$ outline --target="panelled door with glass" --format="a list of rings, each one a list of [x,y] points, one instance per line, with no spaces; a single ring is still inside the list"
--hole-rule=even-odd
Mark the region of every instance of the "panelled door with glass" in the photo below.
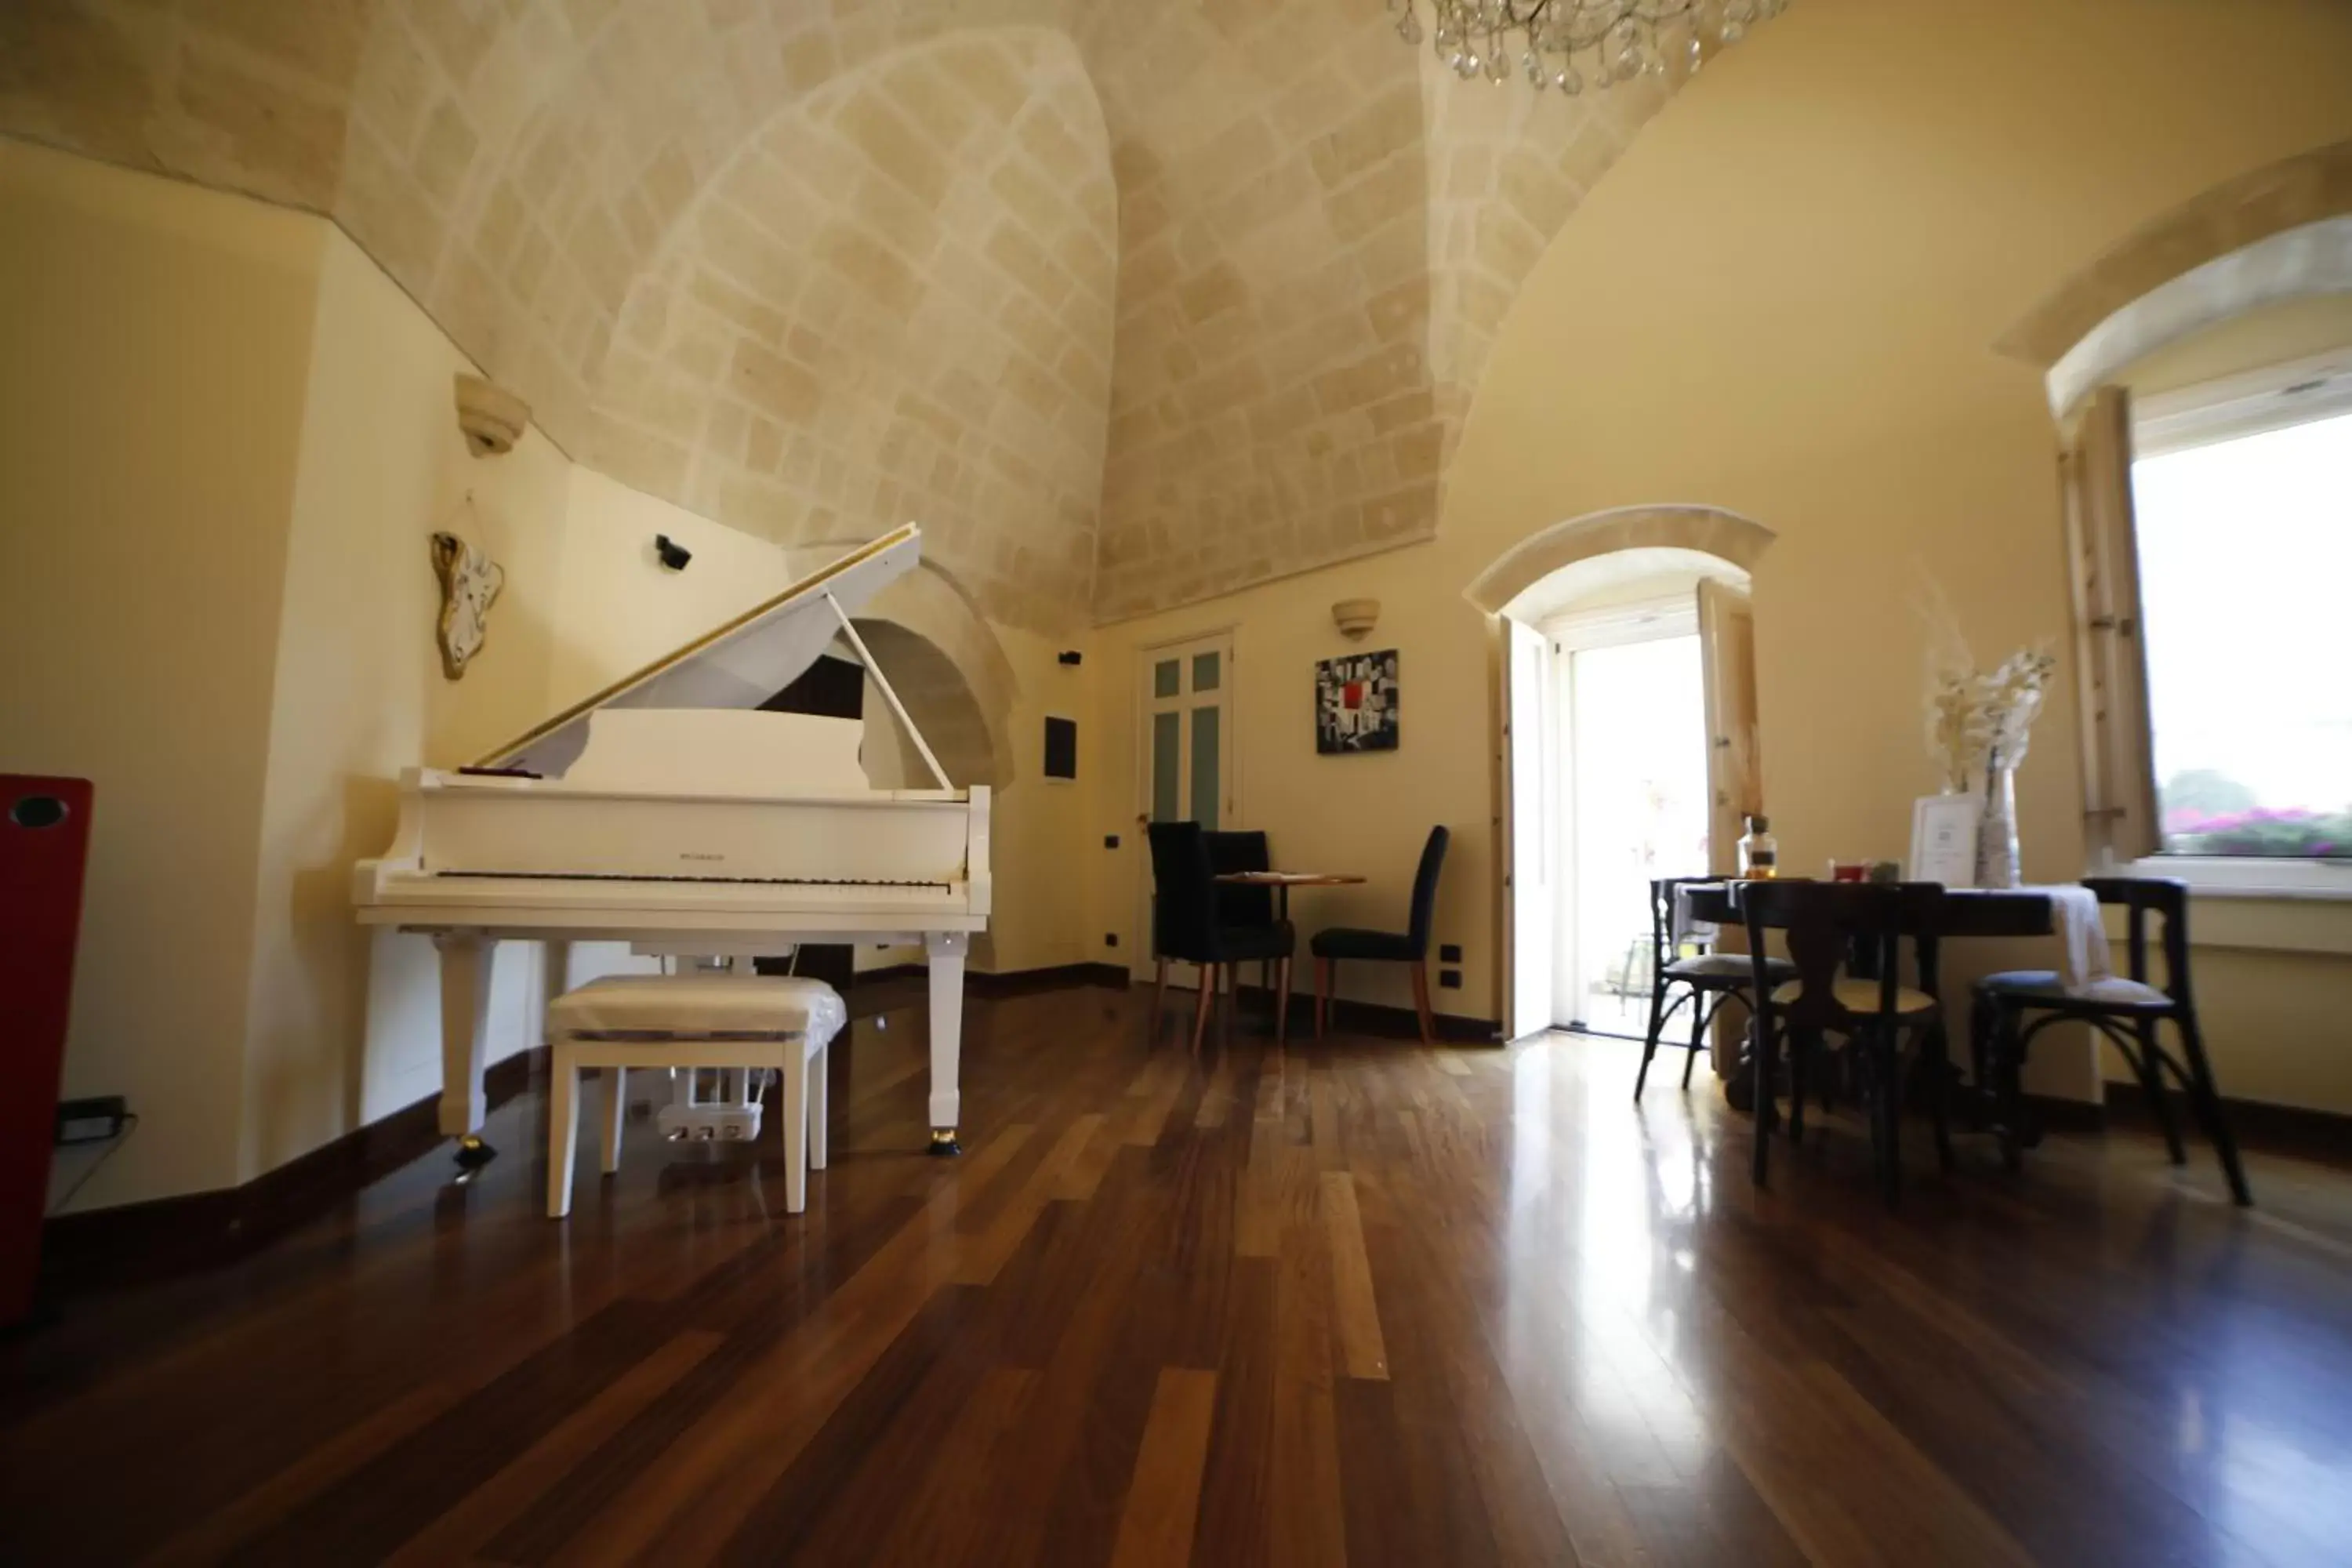
[[[1233,824],[1234,816],[1234,773],[1232,728],[1233,647],[1230,634],[1220,635],[1140,651],[1141,703],[1145,716],[1139,827],[1152,822],[1195,820],[1210,832]],[[1134,963],[1139,973],[1150,968],[1150,865],[1148,847],[1137,862],[1142,868],[1139,930],[1144,935]],[[1171,983],[1186,985],[1197,984],[1191,965],[1171,964]]]

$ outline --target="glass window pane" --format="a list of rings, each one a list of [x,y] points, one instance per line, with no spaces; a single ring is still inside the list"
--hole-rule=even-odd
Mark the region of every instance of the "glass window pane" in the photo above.
[[[1221,710],[1215,706],[1205,706],[1192,709],[1192,747],[1191,789],[1193,815],[1206,831],[1218,829],[1221,802],[1220,735]]]
[[[1172,821],[1181,819],[1180,775],[1181,714],[1172,711],[1154,714],[1152,740],[1152,820]]]
[[[1215,650],[1194,655],[1192,662],[1192,688],[1195,692],[1209,692],[1218,689],[1221,679],[1221,654]]]
[[[2352,574],[2352,416],[2342,416],[2147,458],[2134,465],[2136,519],[2153,745],[2166,850],[2180,854],[2320,858],[2352,856],[2352,683],[2324,675],[2342,667],[2340,586]]]
[[[1181,662],[1176,659],[1167,659],[1155,663],[1153,677],[1153,689],[1155,698],[1168,698],[1179,695],[1181,677]]]

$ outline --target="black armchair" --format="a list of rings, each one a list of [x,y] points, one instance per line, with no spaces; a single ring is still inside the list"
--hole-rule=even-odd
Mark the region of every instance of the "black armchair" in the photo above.
[[[1154,874],[1153,937],[1157,973],[1150,1017],[1151,1037],[1157,1040],[1170,961],[1192,962],[1202,969],[1192,1036],[1193,1049],[1198,1050],[1213,1003],[1221,986],[1230,983],[1235,964],[1255,960],[1275,964],[1278,995],[1286,1002],[1296,935],[1289,922],[1268,919],[1261,923],[1227,923],[1228,906],[1221,895],[1255,890],[1218,885],[1208,836],[1197,822],[1153,823],[1148,828]],[[1284,1009],[1277,1004],[1277,1039],[1286,1034]]]
[[[1433,1016],[1429,995],[1426,963],[1433,922],[1434,898],[1450,838],[1449,830],[1442,825],[1432,829],[1424,846],[1412,889],[1408,930],[1402,933],[1341,927],[1326,929],[1314,935],[1309,946],[1316,962],[1318,1037],[1324,1032],[1330,1000],[1336,995],[1336,963],[1341,959],[1398,962],[1409,964],[1422,1040],[1426,1044],[1434,1044]]]

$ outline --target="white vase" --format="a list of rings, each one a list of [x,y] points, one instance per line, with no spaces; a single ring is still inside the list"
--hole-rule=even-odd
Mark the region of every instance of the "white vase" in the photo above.
[[[1976,884],[1982,889],[2011,889],[2021,886],[2021,854],[2016,820],[2013,766],[1995,759],[1987,766],[1978,793],[1980,805],[1976,858]]]

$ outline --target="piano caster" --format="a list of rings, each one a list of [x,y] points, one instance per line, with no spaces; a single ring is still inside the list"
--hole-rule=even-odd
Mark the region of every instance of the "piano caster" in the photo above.
[[[455,1161],[461,1170],[470,1171],[478,1170],[497,1157],[497,1151],[477,1134],[467,1134],[459,1139],[455,1152]]]
[[[929,1153],[934,1157],[952,1157],[960,1154],[961,1149],[957,1128],[935,1129],[931,1130]]]

